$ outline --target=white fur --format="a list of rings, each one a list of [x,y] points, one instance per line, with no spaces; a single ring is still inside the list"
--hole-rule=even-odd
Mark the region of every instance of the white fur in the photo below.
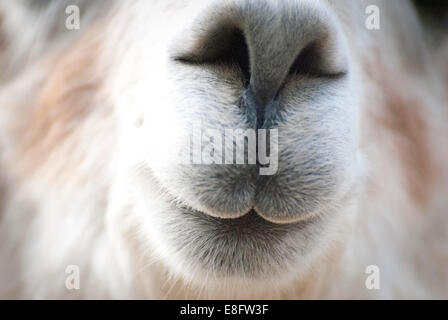
[[[177,181],[184,172],[173,165],[172,152],[182,145],[188,123],[198,118],[214,118],[239,123],[230,103],[224,104],[224,109],[212,108],[210,114],[201,113],[204,99],[185,92],[191,83],[182,82],[191,72],[170,64],[172,51],[189,45],[188,31],[200,14],[213,7],[214,1],[142,1],[117,6],[101,28],[102,48],[97,60],[106,78],[101,90],[95,93],[94,111],[76,130],[76,136],[65,139],[32,173],[22,174],[21,165],[33,159],[18,159],[14,128],[22,122],[33,107],[32,102],[52,67],[52,53],[70,49],[70,43],[50,42],[40,58],[0,88],[0,190],[7,190],[4,207],[0,214],[0,298],[165,298],[384,298],[446,298],[448,281],[448,251],[444,245],[448,238],[448,225],[446,192],[448,187],[446,135],[447,131],[446,85],[425,44],[423,31],[407,1],[400,1],[401,6],[385,1],[375,1],[381,8],[384,30],[368,32],[364,27],[364,2],[355,4],[351,1],[295,1],[305,8],[318,8],[335,19],[338,31],[348,40],[347,57],[352,68],[348,83],[331,87],[341,101],[332,101],[320,90],[321,103],[349,109],[344,120],[341,112],[330,125],[333,132],[343,132],[346,124],[352,131],[347,143],[329,151],[344,153],[342,169],[343,180],[333,198],[320,204],[315,214],[329,217],[311,252],[287,262],[283,273],[254,279],[238,275],[222,278],[186,257],[186,253],[173,247],[164,233],[166,223],[183,224],[172,214],[178,202],[206,212],[208,207],[196,199],[189,180]],[[425,120],[429,125],[429,150],[440,175],[431,185],[429,202],[422,210],[405,190],[406,168],[398,159],[397,147],[387,134],[375,130],[369,117],[384,101],[382,89],[363,68],[363,64],[374,57],[376,51],[389,58],[384,64],[398,72],[396,84],[414,93],[423,101]],[[69,291],[64,287],[67,265],[79,265],[81,272],[81,289]],[[368,290],[365,286],[367,265],[378,265],[381,271],[381,290]],[[231,100],[235,88],[223,86],[217,95],[220,101]],[[10,49],[29,52],[29,37],[25,36]],[[299,130],[285,124],[283,129],[290,138]],[[417,73],[411,67],[416,63],[413,54],[422,59]],[[176,107],[183,102],[187,111],[179,114]],[[206,71],[198,70],[198,76],[209,76]],[[376,187],[375,192],[370,191],[372,180]],[[398,40],[406,34],[404,44]],[[319,90],[323,84],[316,82]]]

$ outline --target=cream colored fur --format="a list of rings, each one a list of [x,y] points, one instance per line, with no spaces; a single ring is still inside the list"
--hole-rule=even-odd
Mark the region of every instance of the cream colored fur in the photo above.
[[[322,98],[324,103],[337,103],[350,110],[343,122],[333,124],[336,131],[348,123],[354,133],[355,151],[344,160],[344,181],[329,203],[321,203],[317,215],[331,215],[309,252],[286,263],[284,272],[258,278],[245,277],[238,274],[220,278],[173,247],[177,231],[165,234],[165,224],[183,225],[184,221],[172,221],[173,200],[167,197],[168,188],[181,203],[206,212],[207,207],[189,193],[194,187],[190,180],[178,180],[183,171],[171,169],[170,148],[183,133],[185,122],[205,117],[226,118],[217,107],[201,114],[200,97],[185,94],[191,70],[173,72],[169,61],[173,51],[189,46],[188,28],[214,1],[142,1],[114,6],[77,34],[64,33],[68,38],[50,38],[22,68],[19,57],[10,61],[11,73],[1,81],[0,94],[0,298],[52,298],[75,299],[108,298],[183,299],[210,298],[303,299],[326,298],[384,299],[405,298],[448,298],[448,145],[448,106],[446,74],[442,51],[434,51],[425,40],[425,32],[408,1],[318,1],[290,0],[306,8],[318,8],[333,18],[338,31],[348,40],[347,55],[351,68],[350,84],[335,89],[343,101]],[[376,3],[381,9],[381,30],[369,31],[364,26],[366,5]],[[29,52],[34,46],[30,36],[26,36],[7,48],[3,58]],[[70,265],[80,266],[81,290],[67,290],[65,268]],[[365,284],[369,264],[380,267],[380,290],[368,290]],[[190,114],[175,114],[172,104],[185,102]],[[222,86],[217,101],[232,98],[233,89]],[[53,107],[54,102],[76,111],[64,113],[67,109],[45,110],[46,105]],[[314,84],[319,95],[326,96],[321,83]],[[296,128],[285,126],[288,136],[293,138]],[[298,244],[299,238],[283,244]],[[212,90],[204,80],[204,90]],[[237,121],[228,111],[229,121]],[[23,29],[31,28],[24,19]]]

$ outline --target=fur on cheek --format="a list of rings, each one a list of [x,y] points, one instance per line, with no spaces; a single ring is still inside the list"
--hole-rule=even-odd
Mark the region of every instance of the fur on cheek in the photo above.
[[[33,101],[28,102],[31,106],[15,130],[15,134],[17,141],[17,153],[16,158],[20,160],[19,166],[22,175],[31,175],[48,166],[52,167],[55,174],[54,178],[58,179],[57,174],[61,174],[60,178],[64,179],[65,173],[71,172],[71,177],[77,176],[74,172],[81,176],[88,174],[81,169],[90,152],[95,153],[92,148],[99,148],[92,145],[94,141],[104,135],[105,141],[109,141],[102,129],[106,125],[112,125],[113,112],[106,96],[102,94],[104,86],[105,70],[99,62],[102,54],[101,43],[97,34],[92,32],[78,42],[72,50],[60,52],[53,59],[56,63],[51,68],[43,83],[37,92]],[[89,179],[85,176],[78,179]]]
[[[425,102],[420,94],[413,90],[411,83],[406,82],[401,86],[396,86],[390,78],[389,72],[384,71],[386,67],[381,63],[381,59],[377,58],[373,64],[366,63],[366,74],[371,76],[376,88],[370,97],[372,101],[376,101],[376,105],[369,105],[365,113],[366,132],[373,130],[369,135],[370,142],[364,141],[364,143],[375,144],[380,143],[384,147],[392,143],[390,152],[395,156],[391,160],[391,167],[398,160],[399,170],[404,182],[403,186],[412,201],[420,207],[425,207],[429,200],[432,186],[437,176],[432,147],[430,141],[431,127],[430,122],[430,116],[423,114],[425,107]],[[381,139],[387,139],[381,143]]]

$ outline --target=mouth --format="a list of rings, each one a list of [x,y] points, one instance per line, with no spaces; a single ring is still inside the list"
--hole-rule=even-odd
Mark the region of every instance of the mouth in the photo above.
[[[196,281],[205,277],[225,282],[229,279],[261,280],[274,279],[283,280],[305,268],[308,260],[323,237],[326,224],[324,216],[314,216],[301,221],[287,224],[281,224],[268,221],[251,208],[245,215],[234,218],[219,218],[191,208],[180,201],[178,197],[174,197],[152,176],[153,184],[148,184],[143,174],[137,177],[143,178],[145,188],[138,188],[145,202],[141,203],[143,222],[145,226],[145,232],[151,243],[159,243],[153,249],[155,253],[176,274],[182,275],[187,281]],[[147,208],[160,208],[151,212],[147,212]],[[148,197],[151,193],[155,197]]]
[[[165,223],[167,239],[177,254],[181,256],[186,266],[193,266],[202,273],[212,274],[216,278],[243,277],[247,279],[259,279],[263,277],[276,275],[280,276],[287,273],[291,266],[297,265],[297,261],[306,256],[314,243],[313,241],[320,232],[322,224],[315,218],[304,221],[288,224],[277,224],[263,219],[253,208],[246,214],[238,218],[226,219],[211,216],[182,206],[173,208],[171,223]]]

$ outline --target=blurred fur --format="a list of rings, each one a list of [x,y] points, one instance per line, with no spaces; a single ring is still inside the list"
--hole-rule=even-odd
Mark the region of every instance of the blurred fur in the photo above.
[[[88,13],[80,33],[63,30],[60,11],[64,4],[27,8],[15,3],[2,3],[3,42],[1,58],[8,71],[1,75],[0,102],[0,297],[29,298],[447,298],[448,270],[448,205],[446,197],[448,181],[447,71],[445,52],[426,41],[425,31],[408,1],[375,1],[381,8],[382,30],[370,32],[364,28],[366,2],[329,1],[322,4],[325,14],[337,18],[338,31],[349,39],[348,50],[353,78],[346,82],[302,81],[285,89],[286,110],[294,109],[295,96],[304,107],[287,115],[296,119],[326,119],[333,144],[310,138],[326,132],[312,121],[304,129],[285,121],[280,173],[260,198],[266,212],[277,203],[269,195],[280,190],[288,205],[305,186],[316,191],[317,214],[305,223],[287,225],[270,223],[258,216],[247,215],[231,223],[200,213],[218,207],[219,212],[229,211],[228,204],[244,213],[244,193],[250,189],[251,180],[241,168],[175,168],[168,146],[181,144],[185,122],[200,119],[219,126],[242,124],[239,115],[232,113],[240,82],[234,70],[202,70],[165,63],[173,53],[168,44],[202,11],[214,16],[203,1],[136,2],[119,5],[92,5],[88,2],[79,2]],[[332,164],[328,177],[308,181],[297,178],[309,167],[299,165],[305,149],[317,153],[313,166]],[[81,290],[69,291],[64,287],[66,265],[81,266]],[[373,263],[381,269],[381,291],[365,289],[365,268]],[[290,1],[292,8],[321,8],[319,2]],[[293,219],[297,218],[298,204],[281,207]],[[191,40],[186,33],[174,50],[184,50]],[[359,142],[350,155],[351,138]],[[23,25],[24,33],[13,32],[16,25]],[[232,265],[226,262],[229,256],[235,257]],[[334,180],[346,183],[331,185]]]

